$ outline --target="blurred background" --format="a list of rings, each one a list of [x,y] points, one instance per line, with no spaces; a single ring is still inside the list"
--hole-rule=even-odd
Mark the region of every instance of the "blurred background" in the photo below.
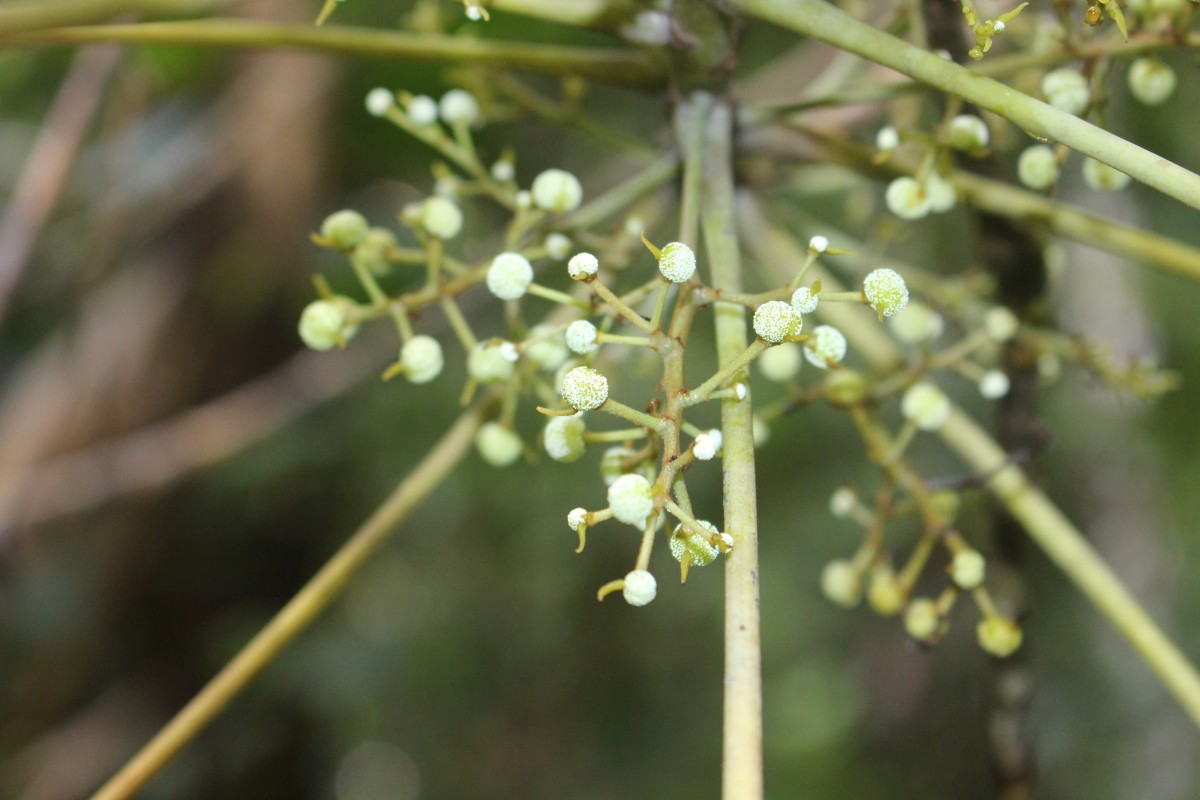
[[[450,347],[447,376],[424,388],[378,377],[395,355],[395,334],[375,325],[343,352],[303,352],[295,328],[317,272],[350,291],[349,270],[307,238],[329,212],[351,206],[381,226],[433,187],[432,152],[362,109],[366,91],[379,85],[433,94],[480,79],[475,72],[321,54],[104,46],[0,50],[0,797],[41,800],[85,797],[164,723],[295,593],[414,465],[456,415],[463,358]],[[402,527],[339,601],[140,794],[146,798],[714,798],[720,773],[722,579],[717,570],[696,570],[683,588],[664,549],[655,556],[660,598],[645,610],[593,599],[596,587],[627,570],[636,545],[620,532],[597,528],[581,556],[563,518],[570,507],[601,503],[596,452],[571,465],[521,463],[498,471],[472,455]],[[759,455],[768,797],[775,798],[993,798],[998,740],[1036,783],[1035,797],[1193,798],[1200,792],[1196,730],[1140,661],[1034,547],[999,524],[982,496],[968,500],[961,528],[1021,596],[1027,642],[1016,658],[999,666],[974,644],[975,609],[960,603],[948,639],[930,652],[910,641],[897,620],[833,607],[819,593],[821,566],[856,549],[860,532],[828,513],[828,496],[847,482],[871,493],[880,483],[848,418],[819,404],[779,420]],[[1067,368],[1036,400],[1047,437],[1031,469],[1192,658],[1200,658],[1200,588],[1186,577],[1200,566],[1200,424],[1193,387],[1200,376],[1199,288],[1182,279],[1080,245],[1056,243],[1042,316],[1109,345],[1119,358],[1156,357],[1183,376],[1184,388],[1149,406]],[[479,131],[480,148],[493,156],[512,145],[522,184],[550,165],[574,170],[591,197],[647,165],[647,158],[522,114]],[[1168,54],[1181,79],[1176,98],[1151,114],[1133,104],[1114,70],[1109,124],[1117,132],[1194,170],[1200,169],[1193,110],[1200,98],[1194,54]],[[334,21],[390,28],[413,21],[464,35],[612,45],[607,37],[498,14],[485,30],[453,3],[353,0]],[[880,209],[880,185],[847,186],[824,165],[799,163],[761,186],[783,220],[797,211],[868,230]],[[1070,177],[1060,193],[1066,201],[1200,246],[1197,214],[1138,186],[1101,198]],[[670,144],[668,95],[592,86],[586,108],[598,120],[653,147]],[[977,223],[961,208],[888,245],[936,274],[970,269]],[[468,202],[463,259],[481,260],[497,249],[503,220],[487,205]],[[310,23],[318,4],[255,0],[227,8],[230,15]],[[688,478],[699,516],[719,520],[720,471],[695,468]],[[777,32],[755,29],[746,43],[745,76],[795,42]],[[930,477],[969,478],[938,445],[923,440],[912,456]],[[870,107],[826,120],[869,142],[882,109]],[[497,303],[468,306],[480,329],[501,330]],[[763,96],[788,93],[788,85],[764,70],[752,87]],[[951,389],[989,425],[992,415],[966,383]],[[902,559],[915,534],[899,525],[889,541]],[[674,213],[668,206],[651,239],[670,240]],[[518,425],[535,442],[538,421],[528,408]],[[521,78],[552,95],[556,80]],[[417,330],[442,333],[437,314]]]

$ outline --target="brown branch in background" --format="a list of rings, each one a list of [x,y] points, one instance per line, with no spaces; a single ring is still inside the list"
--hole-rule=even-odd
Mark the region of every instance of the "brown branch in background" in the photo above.
[[[3,320],[10,296],[28,261],[32,248],[66,182],[80,149],[83,137],[105,94],[105,88],[121,58],[121,49],[115,45],[99,45],[81,49],[60,87],[0,221],[0,321]]]
[[[333,358],[304,350],[273,371],[208,402],[169,419],[24,470],[0,474],[0,498],[11,498],[6,505],[0,505],[0,547],[18,530],[95,507],[125,495],[160,488],[193,471],[221,461],[266,438],[357,382],[381,362],[376,348],[356,347]]]

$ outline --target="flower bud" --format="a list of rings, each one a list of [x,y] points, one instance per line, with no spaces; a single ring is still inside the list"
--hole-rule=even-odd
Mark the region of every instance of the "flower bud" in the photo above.
[[[1130,176],[1113,167],[1091,158],[1085,158],[1082,167],[1082,172],[1084,180],[1092,189],[1100,191],[1118,191],[1126,187],[1131,181]]]
[[[421,205],[420,214],[422,226],[430,235],[443,240],[448,240],[453,238],[461,231],[463,223],[463,215],[460,209],[452,200],[439,196],[427,198]]]
[[[875,139],[875,147],[882,152],[889,152],[896,149],[900,144],[900,138],[897,130],[894,126],[888,125],[880,129],[877,133]]]
[[[1047,73],[1042,79],[1041,90],[1049,104],[1069,114],[1078,115],[1086,109],[1090,101],[1091,92],[1086,78],[1073,68],[1063,67]]]
[[[475,445],[482,458],[492,466],[501,467],[507,466],[515,462],[521,456],[523,445],[519,435],[509,428],[497,422],[489,422],[482,425],[477,432],[475,438]]]
[[[847,608],[855,608],[862,600],[862,578],[858,569],[849,561],[840,559],[831,561],[824,566],[821,575],[821,589],[826,598],[837,605]]]
[[[468,355],[467,368],[469,376],[480,383],[495,383],[507,380],[512,376],[517,355],[510,342],[481,342],[475,346]]]
[[[892,318],[890,327],[897,340],[911,344],[917,344],[938,338],[944,330],[944,322],[942,317],[939,313],[923,303],[913,300],[908,303],[904,313]]]
[[[635,570],[628,573],[624,578],[623,597],[630,606],[645,606],[654,600],[656,596],[656,581],[652,574],[645,570]]]
[[[683,525],[679,524],[675,528],[670,538],[669,545],[671,553],[677,562],[681,562],[685,552],[690,554],[690,566],[699,567],[705,566],[714,561],[719,553],[718,548],[712,544],[707,536],[699,532],[690,533],[685,530]],[[713,534],[719,535],[719,530],[712,523],[702,520],[697,520],[702,527]]]
[[[533,201],[538,208],[560,214],[572,211],[581,205],[583,190],[578,178],[569,172],[559,169],[548,169],[536,176],[530,188]]]
[[[355,247],[369,228],[366,220],[359,212],[351,210],[341,210],[330,215],[323,221],[320,230],[320,236],[327,241],[330,247],[340,250],[349,250]]]
[[[769,301],[759,306],[755,311],[753,317],[753,327],[756,334],[766,341],[772,344],[778,344],[784,341],[787,337],[798,335],[802,328],[802,318],[793,308],[790,303],[782,301]]]
[[[929,211],[937,213],[943,213],[953,208],[957,203],[957,193],[952,183],[936,173],[932,173],[925,178],[924,191],[929,204]]]
[[[586,508],[577,507],[568,513],[567,518],[567,523],[571,530],[577,532],[587,514]]]
[[[715,457],[719,447],[715,439],[707,433],[702,433],[696,437],[693,442],[692,449],[694,455],[697,460],[706,461],[711,460]]]
[[[935,602],[927,598],[918,598],[909,602],[905,611],[904,622],[905,629],[910,636],[920,641],[925,641],[935,634],[940,626],[941,620]]]
[[[684,283],[691,279],[696,269],[696,256],[689,246],[681,242],[672,242],[662,248],[658,261],[658,267],[663,278],[673,283]]]
[[[585,355],[594,352],[599,348],[599,344],[596,340],[598,332],[596,326],[586,320],[576,320],[567,327],[564,337],[568,348],[573,352],[581,355]]]
[[[299,336],[309,348],[320,351],[327,351],[343,341],[342,332],[345,322],[345,316],[340,306],[336,303],[324,300],[317,300],[308,304],[302,312],[298,326]]]
[[[353,255],[354,259],[374,275],[386,275],[390,270],[391,264],[388,258],[388,251],[396,246],[396,237],[390,230],[380,227],[371,227],[366,232],[355,248]]]
[[[1176,76],[1171,67],[1155,57],[1142,57],[1132,62],[1128,74],[1128,84],[1131,92],[1135,98],[1145,105],[1157,105],[1166,101],[1174,91],[1177,81]]]
[[[365,105],[366,109],[371,116],[378,117],[383,117],[394,107],[395,101],[394,95],[389,89],[378,87],[369,91],[365,99]]]
[[[404,344],[401,350],[400,361],[404,368],[406,378],[413,384],[425,384],[436,378],[441,372],[444,366],[444,357],[440,343],[432,337],[425,335],[417,335]]]
[[[950,571],[951,577],[955,584],[961,588],[969,591],[975,589],[983,582],[986,569],[986,563],[984,557],[977,551],[973,549],[966,549],[955,554],[951,562]]]
[[[529,332],[529,338],[524,345],[523,350],[525,356],[541,370],[557,370],[569,356],[569,352],[561,336],[549,334],[553,327],[546,324],[540,324],[533,327]]]
[[[905,602],[905,593],[891,568],[885,565],[880,565],[871,570],[867,597],[870,605],[879,614],[885,616],[892,616],[899,613]]]
[[[901,402],[902,415],[921,430],[934,431],[940,428],[949,416],[951,408],[950,401],[938,387],[929,382],[919,382],[910,387],[905,393]]]
[[[652,493],[652,484],[644,476],[637,474],[627,474],[621,476],[608,487],[607,496],[609,506],[615,519],[638,528],[644,528],[648,518],[654,509]]]
[[[862,402],[867,396],[867,383],[864,377],[855,370],[847,369],[841,369],[830,373],[824,384],[824,392],[826,400],[834,406],[851,406]]]
[[[831,496],[829,505],[832,515],[838,518],[845,518],[850,516],[858,505],[857,497],[854,491],[848,487],[841,487],[834,492]]]
[[[414,125],[421,127],[426,127],[432,125],[437,121],[439,109],[436,101],[425,95],[418,95],[409,100],[405,109],[405,114]]]
[[[494,258],[487,272],[486,281],[488,288],[496,297],[506,300],[517,299],[524,295],[533,278],[533,268],[529,261],[519,253],[505,251]]]
[[[779,345],[766,350],[755,362],[758,369],[767,380],[778,383],[787,383],[794,379],[800,370],[802,363],[801,346],[795,343],[785,343]]]
[[[984,399],[994,400],[999,399],[1007,395],[1010,389],[1010,380],[1006,374],[998,369],[989,370],[979,379],[978,386],[980,394]]]
[[[545,237],[544,246],[550,258],[557,260],[565,258],[570,251],[572,244],[571,239],[565,235],[557,232],[552,232]]]
[[[1037,144],[1027,148],[1019,155],[1017,163],[1017,172],[1018,180],[1026,187],[1037,190],[1044,190],[1054,185],[1058,181],[1060,172],[1058,162],[1053,149],[1045,144]]]
[[[985,121],[978,116],[971,114],[961,114],[951,120],[948,127],[946,139],[949,146],[959,150],[968,151],[982,150],[988,146],[990,139],[990,133]]]
[[[1020,646],[1023,638],[1022,631],[1016,621],[996,616],[986,616],[978,623],[976,631],[979,645],[986,652],[994,656],[1002,658],[1012,655]]]
[[[586,431],[586,425],[581,415],[552,417],[548,421],[543,434],[543,444],[546,451],[554,460],[563,463],[569,463],[578,459],[584,454],[585,448],[584,435]]]
[[[609,391],[607,379],[600,373],[588,367],[576,367],[566,374],[562,381],[561,393],[564,400],[577,410],[582,411],[592,410],[599,407],[607,400]]]
[[[813,330],[804,348],[804,356],[810,363],[819,368],[824,369],[832,364],[840,363],[845,356],[847,348],[847,343],[843,334],[837,329],[829,325],[820,325]]]
[[[625,466],[630,463],[630,459],[638,455],[638,451],[625,447],[617,446],[610,448],[602,455],[599,466],[600,474],[606,486],[610,486],[622,475],[631,474],[635,471],[650,480],[654,477],[654,464],[649,461],[642,461],[632,468]]]
[[[810,287],[798,287],[792,295],[791,302],[792,306],[796,313],[801,315],[813,313],[817,308],[819,301],[819,296],[813,293]]]
[[[568,263],[568,271],[571,278],[577,280],[585,279],[596,275],[598,271],[599,265],[598,259],[591,253],[582,252],[577,254],[570,259]]]
[[[439,112],[442,119],[449,124],[460,123],[469,125],[474,123],[480,118],[480,110],[477,102],[473,95],[463,89],[452,89],[444,94],[439,103]]]
[[[902,219],[913,220],[921,218],[927,215],[931,208],[929,198],[926,193],[925,186],[912,177],[905,176],[894,179],[888,186],[885,192],[885,204],[891,212]]]
[[[816,235],[810,238],[808,248],[810,252],[818,255],[826,252],[830,244],[828,238],[821,235]],[[799,312],[803,314],[808,312]]]
[[[903,277],[893,270],[885,268],[873,270],[864,278],[863,293],[868,304],[881,318],[894,316],[904,309],[909,299],[909,293]]]
[[[1003,343],[1012,339],[1018,331],[1020,323],[1015,314],[1009,309],[1003,306],[995,306],[986,312],[983,319],[984,330],[991,339],[998,343]]]

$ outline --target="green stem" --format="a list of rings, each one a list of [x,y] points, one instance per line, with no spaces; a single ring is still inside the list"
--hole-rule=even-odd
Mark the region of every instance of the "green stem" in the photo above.
[[[758,572],[758,533],[752,405],[750,401],[724,400],[720,406],[724,445],[723,471],[725,508],[725,530],[734,538],[735,546],[726,562],[724,715],[722,780],[724,800],[760,800],[763,796],[762,753],[762,694]],[[714,107],[708,125],[701,224],[715,289],[741,292],[741,267],[733,204],[732,152],[732,112],[721,102]],[[717,302],[714,307],[718,359],[723,365],[736,360],[747,348],[746,312],[738,305]]]
[[[955,410],[939,432],[948,445],[981,475],[990,476],[986,485],[1028,532],[1030,536],[1084,594],[1128,640],[1174,695],[1196,724],[1200,726],[1200,677],[1195,668],[1130,594],[1079,531],[1043,493],[1031,483],[1021,469],[1009,463],[1008,455],[986,432],[962,412]]]
[[[725,361],[715,374],[686,396],[683,403],[688,406],[694,405],[704,401],[715,391],[739,375],[744,375],[744,369],[755,359],[771,346],[768,342],[757,337],[753,342],[732,358]],[[718,307],[730,307],[731,304],[721,303]]]
[[[631,422],[645,427],[662,435],[665,421],[648,413],[634,409],[609,397],[598,409]]]
[[[274,617],[169,723],[92,796],[92,800],[119,800],[130,797],[165,766],[221,712],[279,653],[326,609],[368,559],[406,517],[439,486],[456,464],[469,452],[487,402],[464,414],[344,545]]]
[[[585,311],[590,311],[592,307],[589,301],[568,294],[536,283],[531,283],[527,288],[528,293],[551,301],[560,304],[579,308]]]
[[[232,4],[232,0],[56,0],[56,2],[26,3],[12,7],[0,8],[0,36],[64,26],[96,23],[125,14],[159,14],[168,15],[201,13]]]
[[[733,0],[733,5],[753,15],[856,54],[975,104],[1007,119],[1035,136],[1057,141],[1109,165],[1195,209],[1200,209],[1200,177],[1176,164],[1104,130],[989,78],[981,76],[923,49],[916,47],[856,19],[822,0],[800,0],[784,3],[773,0]]]
[[[24,46],[112,41],[135,44],[164,44],[243,48],[295,48],[368,57],[393,58],[456,65],[470,64],[510,69],[525,69],[557,75],[571,74],[606,83],[646,86],[662,84],[662,70],[642,53],[612,49],[550,45],[422,34],[411,34],[343,26],[316,27],[227,19],[193,21],[54,28],[4,37],[3,44]]]

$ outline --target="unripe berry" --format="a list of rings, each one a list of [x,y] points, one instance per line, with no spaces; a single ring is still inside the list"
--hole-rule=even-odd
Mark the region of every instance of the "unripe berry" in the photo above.
[[[984,618],[978,623],[976,631],[979,645],[986,652],[994,656],[1002,658],[1009,656],[1020,647],[1023,637],[1022,631],[1016,621],[996,616],[989,616]]]
[[[565,332],[565,339],[567,346],[571,351],[581,355],[585,355],[594,352],[599,348],[599,344],[596,340],[598,331],[594,324],[586,320],[577,320],[568,326]]]
[[[819,296],[813,293],[810,287],[800,287],[792,294],[791,303],[793,308],[797,314],[803,315],[812,313],[817,309],[819,302]]]
[[[443,240],[448,240],[453,238],[461,231],[463,223],[463,215],[460,209],[452,200],[439,196],[433,196],[422,202],[420,213],[422,226],[430,235]]]
[[[1090,89],[1086,78],[1073,68],[1063,67],[1047,73],[1042,80],[1041,89],[1049,104],[1069,114],[1078,115],[1086,109],[1090,101]]]
[[[927,215],[931,208],[929,198],[923,185],[912,177],[904,176],[891,181],[885,192],[885,204],[891,212],[902,219],[913,220],[921,218]]]
[[[674,530],[669,542],[670,551],[675,560],[681,562],[685,552],[690,554],[690,566],[700,567],[705,566],[714,561],[719,553],[718,548],[712,544],[707,536],[699,532],[693,533],[686,532],[682,524],[678,524]],[[720,534],[719,530],[712,523],[702,520],[697,520],[702,527],[713,534]]]
[[[832,560],[824,566],[821,575],[821,589],[826,598],[837,605],[847,608],[853,608],[861,602],[862,596],[862,577],[858,569],[849,560]]]
[[[891,317],[902,311],[908,303],[909,293],[903,277],[893,270],[885,268],[873,270],[864,278],[863,292],[868,305],[882,317]]]
[[[571,278],[576,280],[580,280],[597,275],[599,264],[598,259],[591,253],[582,252],[577,254],[570,259],[568,263],[568,271]]]
[[[1174,91],[1177,81],[1175,73],[1169,65],[1154,57],[1144,57],[1136,60],[1131,64],[1128,74],[1128,84],[1131,92],[1136,99],[1147,105],[1157,105],[1166,101]]]
[[[784,343],[766,350],[755,362],[758,369],[766,379],[778,383],[787,383],[796,377],[802,365],[801,346],[795,343]]]
[[[1017,173],[1019,181],[1024,185],[1034,190],[1044,190],[1054,185],[1058,181],[1060,170],[1053,148],[1043,144],[1037,144],[1027,148],[1019,155],[1017,163]]]
[[[1126,187],[1131,181],[1130,176],[1106,164],[1091,158],[1085,158],[1082,167],[1082,172],[1085,182],[1092,188],[1099,191],[1118,191]]]
[[[410,99],[405,109],[406,115],[413,124],[422,127],[433,125],[437,121],[439,109],[437,102],[427,95],[418,95]]]
[[[608,487],[607,496],[609,506],[615,519],[638,528],[644,528],[648,517],[654,509],[652,493],[652,484],[644,476],[637,474],[627,474],[621,476]]]
[[[950,401],[942,391],[932,383],[922,382],[913,385],[905,393],[901,402],[901,410],[904,417],[909,420],[921,430],[932,431],[939,429],[949,416],[951,408]]]
[[[365,105],[368,112],[371,116],[378,117],[383,117],[393,108],[395,100],[394,94],[390,90],[381,87],[377,87],[368,92],[365,101]]]
[[[778,344],[784,341],[787,337],[798,335],[802,328],[802,318],[793,308],[790,303],[782,301],[769,301],[759,306],[755,311],[753,317],[753,327],[756,334],[766,341],[772,344]]]
[[[584,436],[587,427],[581,416],[569,416],[567,417],[551,417],[547,424],[543,436],[543,443],[546,451],[556,462],[569,463],[578,459],[584,454],[585,448]]]
[[[342,341],[342,331],[345,324],[345,316],[340,306],[332,301],[318,300],[308,304],[302,312],[298,326],[299,334],[305,345],[314,350],[323,351],[331,349]]]
[[[609,391],[607,379],[600,373],[588,367],[576,367],[566,374],[562,380],[561,393],[564,400],[577,410],[582,411],[592,410],[599,407],[607,400]]]
[[[665,279],[673,283],[683,283],[691,279],[696,269],[696,256],[689,246],[681,242],[671,242],[662,249],[658,261],[658,267],[661,274]]]
[[[928,598],[918,598],[909,602],[905,612],[904,621],[905,629],[911,637],[920,641],[928,640],[939,628],[941,621],[936,604]]]
[[[463,89],[452,89],[443,95],[439,104],[440,117],[448,124],[462,123],[470,125],[477,121],[480,115],[479,105],[473,95]]]
[[[625,465],[630,464],[630,459],[639,454],[635,450],[617,445],[605,451],[601,458],[599,466],[600,474],[606,486],[610,486],[622,475],[631,474],[635,471],[650,480],[654,477],[655,469],[653,464],[649,461],[641,461],[635,467],[629,468]]]
[[[955,554],[951,563],[950,572],[953,582],[961,588],[969,591],[975,589],[983,582],[986,570],[986,563],[984,557],[977,551],[973,549],[966,549]]]
[[[440,343],[432,337],[425,335],[417,335],[404,344],[401,350],[400,358],[406,378],[414,384],[422,384],[430,382],[440,374],[444,366],[444,357]]]
[[[628,573],[624,578],[623,597],[630,606],[645,606],[654,600],[656,596],[656,581],[652,574],[645,570],[635,570]]]
[[[467,368],[469,376],[480,383],[493,383],[505,381],[512,376],[518,355],[510,342],[483,342],[476,345],[468,355]]]
[[[341,210],[330,215],[323,221],[320,230],[321,237],[327,241],[330,247],[340,250],[350,250],[356,246],[368,229],[368,224],[366,220],[359,212],[351,210]]]
[[[953,148],[966,151],[980,150],[988,146],[990,139],[990,133],[985,121],[978,116],[971,114],[961,114],[951,119],[947,132],[947,143]]]
[[[847,348],[847,343],[843,334],[834,327],[827,325],[820,325],[813,330],[808,341],[805,343],[804,356],[810,363],[819,368],[824,369],[831,363],[840,363],[845,356]]]
[[[489,422],[482,425],[476,434],[475,445],[482,458],[488,463],[494,466],[501,467],[510,465],[520,457],[523,449],[523,444],[518,434],[498,422]]]
[[[538,208],[560,214],[572,211],[582,203],[583,190],[580,181],[572,174],[562,169],[548,169],[536,176],[530,188],[533,201]]]

